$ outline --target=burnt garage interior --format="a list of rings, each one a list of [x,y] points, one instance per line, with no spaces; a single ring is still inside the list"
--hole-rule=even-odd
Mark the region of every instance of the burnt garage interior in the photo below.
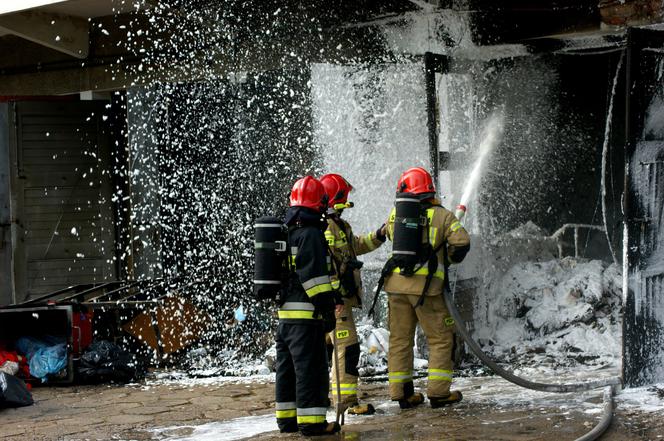
[[[435,84],[442,74],[465,74],[473,80],[474,93],[484,97],[477,113],[486,116],[495,105],[509,108],[515,120],[521,115],[538,115],[549,123],[529,138],[521,135],[532,127],[532,120],[513,125],[496,160],[502,173],[487,175],[477,230],[498,235],[530,220],[552,232],[564,224],[605,224],[608,231],[585,232],[586,255],[611,261],[626,258],[631,273],[647,274],[648,282],[630,276],[625,307],[625,338],[634,344],[625,352],[628,382],[640,383],[651,359],[640,348],[661,340],[657,325],[645,332],[638,319],[646,314],[659,324],[657,308],[641,310],[641,294],[653,302],[662,295],[661,271],[648,263],[657,246],[640,247],[643,233],[661,242],[662,132],[644,133],[644,118],[657,89],[663,32],[660,28],[626,29],[661,21],[661,1],[468,1],[256,2],[183,1],[130,3],[118,0],[44,1],[32,8],[0,11],[0,202],[0,313],[24,317],[3,323],[29,323],[34,309],[62,308],[70,324],[67,341],[71,348],[81,343],[70,316],[85,314],[95,338],[120,339],[159,355],[176,353],[195,340],[261,354],[270,325],[269,311],[247,298],[251,288],[252,221],[258,216],[282,211],[291,181],[306,173],[317,173],[323,168],[313,130],[312,65],[341,65],[376,76],[383,65],[404,65],[421,73],[421,149],[443,183],[467,173],[461,145],[442,147],[438,135],[445,120]],[[641,162],[654,181],[644,187],[654,201],[646,213],[624,172],[638,145],[661,151]],[[234,309],[240,304],[256,307],[249,332],[231,327]],[[448,13],[467,22],[467,30],[456,36],[440,18]],[[492,48],[518,47],[514,55],[497,58],[472,55],[474,49],[490,52]],[[418,16],[424,15],[429,29],[424,35],[403,31]],[[369,88],[357,91],[358,100],[371,100],[371,94],[390,93]],[[425,52],[437,53],[446,61],[427,65]],[[605,172],[612,192],[602,193],[600,173]],[[629,252],[623,250],[623,227],[631,232]],[[596,207],[600,197],[607,209],[604,223]],[[612,124],[608,146],[604,145],[608,113]],[[60,319],[47,319],[44,326],[61,326]],[[535,168],[538,180],[521,179]],[[382,29],[387,27],[397,43],[386,38]],[[569,235],[565,246],[573,250],[575,240]],[[385,177],[384,187],[391,188],[393,176]],[[645,294],[631,286],[648,285]],[[409,45],[408,38],[427,43]]]

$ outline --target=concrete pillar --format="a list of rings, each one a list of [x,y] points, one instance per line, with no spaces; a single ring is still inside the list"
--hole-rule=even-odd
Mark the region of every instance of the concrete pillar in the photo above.
[[[11,208],[10,179],[11,165],[9,151],[9,112],[10,108],[8,103],[0,103],[0,305],[5,305],[13,303],[13,279],[11,227]]]

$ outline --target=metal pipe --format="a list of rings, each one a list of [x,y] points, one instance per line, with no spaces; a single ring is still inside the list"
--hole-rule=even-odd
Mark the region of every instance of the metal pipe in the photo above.
[[[578,230],[582,228],[601,231],[606,231],[606,228],[604,226],[588,224],[581,224],[569,223],[563,225],[550,236],[551,239],[556,240],[557,244],[558,252],[558,256],[561,260],[563,256],[563,245],[561,241],[561,238],[568,229],[573,229],[574,233],[574,240],[575,258],[579,258],[579,247],[578,243],[579,241]]]
[[[87,58],[83,60],[67,60],[12,67],[0,68],[0,76],[18,75],[78,69],[82,67],[100,67],[117,65],[119,60],[124,65],[132,65],[139,64],[143,61],[142,57],[135,56],[131,54],[122,54],[124,55],[101,56],[91,58]]]
[[[619,44],[614,47],[606,49],[590,50],[584,50],[564,49],[554,52],[555,54],[560,55],[584,56],[597,55],[605,55],[614,53],[624,51],[626,46],[622,44]]]
[[[438,177],[438,171],[439,167],[438,160],[438,129],[437,118],[435,77],[436,73],[435,67],[434,54],[427,52],[424,55],[425,83],[427,114],[427,123],[431,172],[436,188],[439,188]]]
[[[579,256],[579,251],[578,246],[579,238],[578,234],[579,228],[577,227],[575,227],[573,231],[574,231],[574,242],[575,254],[575,258],[578,258]]]
[[[549,237],[553,239],[557,239],[561,236],[570,228],[584,228],[596,230],[601,231],[605,230],[604,226],[600,225],[586,224],[568,223],[563,225]]]

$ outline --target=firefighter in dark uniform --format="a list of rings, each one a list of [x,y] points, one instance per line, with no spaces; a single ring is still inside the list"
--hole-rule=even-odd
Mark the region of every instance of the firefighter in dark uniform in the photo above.
[[[307,176],[295,182],[290,195],[290,205],[284,222],[288,228],[289,270],[288,280],[283,292],[278,312],[279,323],[276,335],[277,362],[276,367],[276,418],[281,432],[300,432],[306,436],[331,434],[340,431],[339,423],[325,421],[328,404],[329,376],[325,335],[334,328],[337,303],[342,303],[331,285],[329,259],[324,233],[327,226],[323,214],[327,207],[327,199],[323,185],[315,178]]]
[[[337,315],[336,329],[328,335],[328,343],[336,342],[339,370],[337,374],[335,364],[332,365],[332,383],[331,392],[335,403],[341,402],[351,415],[370,415],[376,411],[371,404],[360,403],[358,399],[358,383],[359,375],[358,368],[360,349],[352,307],[361,307],[363,293],[360,270],[362,262],[358,261],[357,256],[373,251],[382,245],[386,239],[383,227],[364,236],[355,236],[349,223],[341,218],[343,210],[352,206],[347,197],[354,187],[339,174],[326,174],[320,178],[328,196],[327,229],[324,233],[333,259],[333,273],[331,277],[333,287],[339,290],[344,303],[343,311]]]

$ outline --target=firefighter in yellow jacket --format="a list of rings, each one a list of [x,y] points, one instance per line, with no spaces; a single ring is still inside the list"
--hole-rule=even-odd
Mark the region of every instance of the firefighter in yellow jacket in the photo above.
[[[389,343],[388,368],[389,388],[391,399],[399,402],[401,408],[409,408],[425,402],[423,394],[415,393],[413,383],[413,346],[417,321],[427,337],[429,347],[428,382],[427,393],[432,409],[462,400],[462,392],[450,390],[453,374],[453,364],[452,357],[454,320],[450,317],[442,296],[447,264],[461,262],[471,247],[469,235],[452,212],[441,206],[435,195],[435,189],[431,175],[424,168],[416,167],[404,172],[398,182],[396,206],[392,211],[387,223],[387,237],[393,241],[393,252],[390,261],[400,262],[386,265],[383,273],[385,290],[388,294],[390,337]],[[405,204],[403,209],[418,215],[397,216],[398,203]],[[408,259],[415,263],[411,266],[407,265]]]
[[[360,274],[361,263],[356,256],[373,251],[382,245],[386,239],[383,227],[365,236],[355,236],[348,222],[340,218],[343,210],[353,206],[347,200],[352,187],[343,177],[337,174],[326,174],[320,178],[328,196],[328,225],[325,235],[333,260],[333,274],[331,278],[333,287],[342,294],[344,305],[342,312],[337,314],[336,329],[336,349],[339,362],[339,376],[337,376],[336,367],[333,362],[331,391],[335,403],[339,402],[352,414],[373,414],[375,410],[371,404],[360,404],[357,395],[359,374],[358,369],[360,350],[352,308],[361,306],[362,296],[362,286]],[[335,341],[331,333],[328,337],[328,342]],[[339,378],[339,388],[336,386]],[[336,395],[340,392],[341,396]]]

